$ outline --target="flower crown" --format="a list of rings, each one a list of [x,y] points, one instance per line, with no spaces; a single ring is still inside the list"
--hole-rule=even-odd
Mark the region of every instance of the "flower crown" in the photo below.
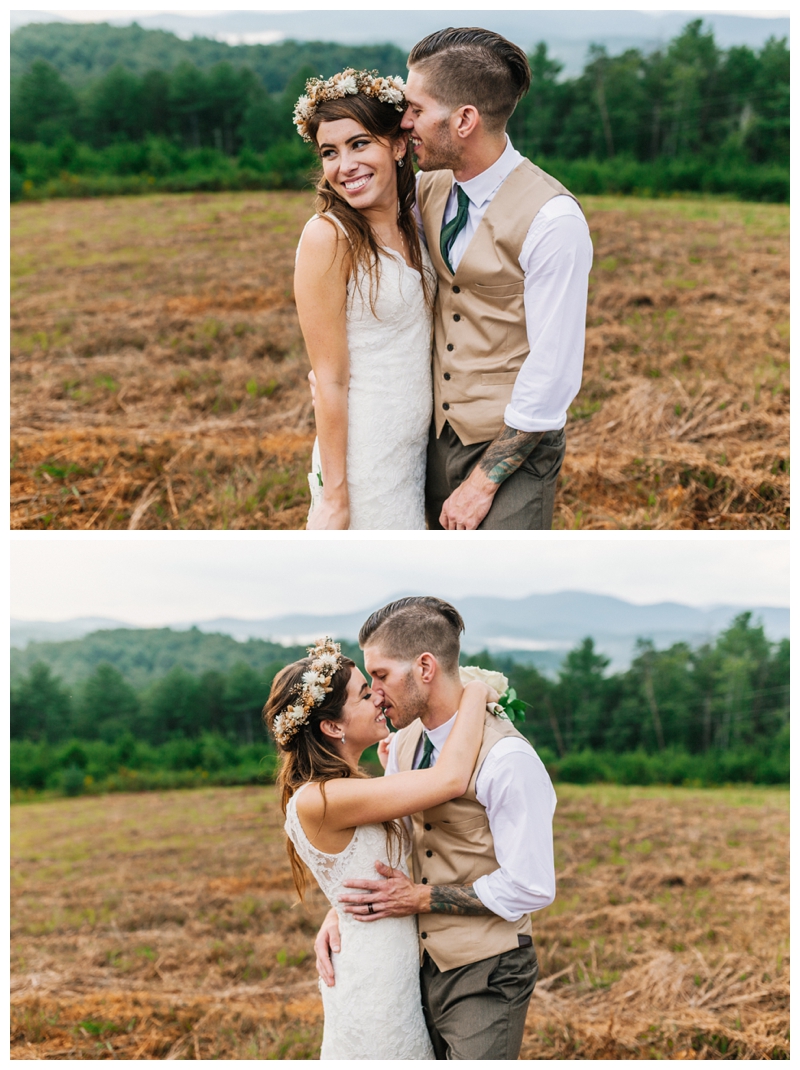
[[[387,78],[380,77],[377,71],[357,70],[349,67],[328,79],[312,78],[306,82],[306,93],[299,98],[295,106],[293,120],[303,141],[311,143],[313,139],[308,131],[308,123],[318,106],[325,101],[340,99],[346,96],[361,93],[385,103],[394,105],[396,110],[402,112],[405,106],[405,82],[398,76]]]
[[[298,702],[282,711],[274,718],[272,726],[273,733],[279,745],[286,745],[307,721],[313,709],[324,701],[325,695],[332,690],[331,683],[333,677],[341,665],[341,645],[334,642],[328,637],[317,641],[315,646],[307,648],[312,661],[310,668],[302,675],[302,684],[298,686],[299,698]]]

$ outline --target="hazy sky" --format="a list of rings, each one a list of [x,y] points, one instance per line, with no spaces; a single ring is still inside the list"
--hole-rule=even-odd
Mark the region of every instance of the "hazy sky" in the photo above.
[[[20,619],[59,621],[81,616],[104,616],[144,626],[228,616],[255,619],[291,612],[345,612],[363,609],[399,593],[430,593],[454,600],[474,594],[519,598],[535,593],[579,590],[616,596],[640,604],[669,600],[699,606],[719,604],[788,606],[789,543],[786,539],[707,536],[651,537],[564,536],[534,539],[520,532],[498,539],[447,539],[435,544],[430,538],[382,539],[312,539],[274,533],[269,536],[168,540],[164,538],[85,538],[11,539],[11,615]]]

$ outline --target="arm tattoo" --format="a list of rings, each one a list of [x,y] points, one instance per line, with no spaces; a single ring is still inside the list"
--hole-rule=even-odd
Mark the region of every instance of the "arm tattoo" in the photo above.
[[[501,484],[520,467],[538,444],[545,432],[523,432],[506,426],[494,441],[490,443],[479,462],[479,467],[491,482]]]
[[[465,885],[437,885],[431,886],[430,893],[430,913],[438,913],[468,915],[481,915],[493,913],[481,902],[470,883]]]

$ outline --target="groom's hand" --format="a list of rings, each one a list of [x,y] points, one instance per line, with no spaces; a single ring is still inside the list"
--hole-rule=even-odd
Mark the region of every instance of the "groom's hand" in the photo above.
[[[500,484],[490,481],[477,465],[470,475],[450,496],[443,505],[439,521],[445,530],[476,530],[488,513]]]
[[[476,530],[491,508],[494,496],[502,483],[512,475],[528,457],[539,443],[546,432],[522,432],[505,425],[497,438],[491,442],[469,476],[450,496],[444,503],[440,517],[442,528],[449,530]]]
[[[352,914],[356,920],[367,922],[390,917],[398,917],[428,912],[430,893],[428,887],[416,884],[399,870],[393,869],[377,861],[374,868],[387,879],[374,881],[364,880],[349,880],[344,882],[345,886],[360,889],[362,894],[340,895],[340,902],[346,904],[344,908],[346,912]]]

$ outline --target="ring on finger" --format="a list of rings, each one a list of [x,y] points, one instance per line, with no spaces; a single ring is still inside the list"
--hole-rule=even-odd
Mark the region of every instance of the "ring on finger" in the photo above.
[[[368,911],[370,914],[374,914],[374,908],[372,903],[368,903]]]

